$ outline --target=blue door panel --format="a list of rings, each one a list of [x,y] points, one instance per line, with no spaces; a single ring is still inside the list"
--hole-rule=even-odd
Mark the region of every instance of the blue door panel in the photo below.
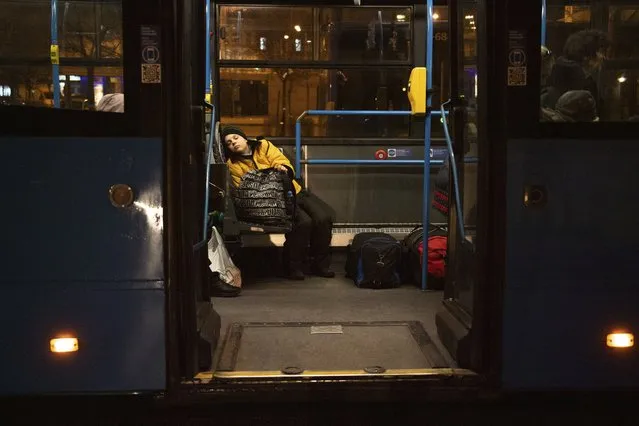
[[[42,282],[71,280],[106,281],[163,280],[162,216],[162,139],[155,138],[0,138],[0,158],[4,159],[0,174],[0,180],[6,185],[0,212],[0,222],[3,226],[2,280],[18,281],[26,285],[37,285]],[[112,206],[108,194],[109,188],[115,184],[128,184],[135,194],[135,204],[123,209]]]
[[[626,329],[639,335],[639,289],[637,285],[639,252],[639,141],[529,140],[514,140],[508,146],[506,285],[504,292],[503,345],[503,377],[505,388],[595,388],[638,385],[639,381],[639,358],[637,348],[626,350],[612,350],[605,345],[606,334],[617,329]],[[543,185],[547,190],[547,204],[540,207],[524,207],[523,197],[525,185]]]
[[[33,283],[38,285],[25,286],[20,283],[5,283],[0,301],[0,316],[2,349],[0,353],[0,394],[34,394],[68,392],[119,392],[160,390],[165,388],[165,329],[164,316],[165,300],[163,282],[91,283]],[[76,353],[56,354],[50,352],[49,341],[66,331],[79,339],[79,349]]]
[[[599,290],[591,291],[587,289],[550,290],[540,287],[537,291],[515,287],[507,291],[507,304],[505,308],[503,360],[503,384],[506,389],[581,389],[585,390],[631,386],[639,384],[639,361],[636,349],[611,349],[606,346],[606,334],[619,325],[632,324],[637,328],[637,300],[628,299],[628,289],[612,289],[603,294]],[[603,308],[604,304],[614,304],[612,308]]]

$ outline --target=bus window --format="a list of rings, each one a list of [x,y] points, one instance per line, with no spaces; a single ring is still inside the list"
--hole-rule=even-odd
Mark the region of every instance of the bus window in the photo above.
[[[425,47],[424,33],[413,29],[414,7],[352,7],[219,6],[218,37],[219,100],[221,121],[241,125],[250,133],[289,138],[294,135],[295,120],[304,111],[310,109],[363,110],[406,110],[410,108],[406,94],[408,77],[412,68],[423,61]],[[310,117],[303,121],[303,136],[362,137],[423,137],[424,127],[423,119],[409,117],[365,117],[344,116],[340,117]],[[445,5],[433,8],[433,84],[435,89],[432,102],[434,109],[449,98],[449,71],[448,9]],[[471,61],[476,54],[471,40],[466,42],[465,60]],[[439,124],[431,127],[431,137],[443,138],[443,131]]]
[[[226,116],[231,118],[246,116],[253,117],[268,116],[269,112],[268,107],[268,98],[269,88],[268,81],[259,79],[253,80],[231,79],[222,81],[220,87],[221,94],[220,97],[220,108]]]
[[[618,6],[602,5],[598,7],[565,5],[547,7],[546,36],[542,50],[541,120],[550,122],[633,121],[639,117],[639,47],[639,4]]]
[[[269,7],[221,6],[219,20],[219,59],[224,60],[312,60],[314,48],[312,42],[315,29],[313,18],[313,8],[305,7]]]
[[[320,59],[339,62],[374,62],[397,61],[408,62],[412,59],[411,44],[411,36],[412,8],[354,8],[320,8]]]
[[[95,110],[104,96],[108,94],[117,94],[119,100],[123,97],[122,32],[122,11],[121,0],[59,2],[54,16],[50,2],[27,0],[22,1],[0,0],[0,7],[3,12],[0,18],[0,56],[3,60],[0,70],[0,84],[4,89],[0,93],[0,105],[16,105],[83,110]],[[51,29],[52,16],[57,19],[57,31]],[[51,40],[57,32],[57,45]],[[106,111],[114,111],[114,108],[97,108]],[[17,19],[22,16],[29,16],[29,19]]]
[[[291,137],[295,135],[295,123],[298,116],[308,109],[360,110],[406,110],[410,108],[406,92],[410,67],[385,70],[376,68],[320,69],[288,68],[235,67],[220,69],[220,110],[221,122],[241,125],[249,134],[282,137]],[[408,137],[410,118],[406,116],[383,117],[353,116],[323,117],[306,117],[302,123],[304,136],[361,137]]]
[[[283,7],[249,7],[221,6],[220,11],[219,43],[220,47],[219,60],[284,61],[328,61],[340,63],[400,61],[406,63],[411,62],[411,36],[412,8],[373,8],[343,7],[339,8]]]

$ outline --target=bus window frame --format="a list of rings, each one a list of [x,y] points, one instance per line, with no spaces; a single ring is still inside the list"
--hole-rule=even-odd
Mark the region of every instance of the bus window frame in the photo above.
[[[215,61],[214,71],[212,77],[213,87],[221,87],[220,68],[292,68],[315,69],[362,69],[373,66],[379,69],[404,69],[419,66],[425,66],[425,56],[426,42],[424,38],[425,28],[425,8],[424,3],[417,0],[401,0],[390,2],[386,0],[371,0],[358,7],[372,8],[382,6],[395,8],[406,7],[411,7],[413,11],[411,22],[411,28],[412,46],[409,60],[405,61],[363,62],[296,60],[259,61],[245,60],[223,60],[216,56],[210,60]],[[341,6],[348,7],[354,7],[352,0],[320,0],[308,4],[298,1],[292,0],[278,2],[276,6],[285,7],[317,7],[328,6],[337,7]],[[259,6],[274,5],[270,0],[256,0],[248,4],[242,3],[238,4],[231,0],[216,1],[216,22],[212,25],[216,32],[219,25],[220,7],[227,6]],[[409,123],[410,137],[423,138],[423,121],[418,118],[411,118]],[[216,53],[220,51],[220,39],[215,35],[212,39]],[[220,105],[220,90],[214,90],[215,105]],[[447,2],[443,0],[434,0],[434,6],[447,7]],[[222,112],[217,108],[215,119],[220,120]]]
[[[240,68],[244,67],[281,68],[285,67],[294,68],[363,68],[373,66],[382,68],[391,67],[412,67],[416,61],[415,45],[413,45],[406,60],[360,61],[300,59],[256,60],[237,60],[220,58],[220,42],[219,37],[216,33],[215,39],[217,56],[213,59],[216,63],[218,68]],[[413,9],[413,19],[415,15],[415,8],[419,3],[414,0],[410,2],[404,2],[397,4],[382,3],[377,6],[369,4],[358,6],[354,6],[352,2],[322,2],[303,4],[297,3],[293,4],[264,2],[256,1],[249,3],[238,3],[219,1],[216,6],[216,18],[215,29],[219,29],[220,25],[221,7],[242,7],[265,8],[273,7],[282,8],[300,8],[319,9],[323,6],[344,7],[363,9],[375,9],[383,6],[387,9],[408,8]],[[415,19],[410,20],[410,30],[411,40],[415,42]]]
[[[542,122],[540,118],[541,102],[540,98],[541,90],[541,55],[539,54],[541,46],[541,29],[538,20],[534,17],[541,17],[541,2],[534,3],[525,6],[526,10],[516,17],[511,13],[509,25],[511,30],[515,28],[519,29],[526,34],[526,51],[531,53],[527,55],[527,86],[506,86],[506,99],[507,105],[515,105],[515,108],[508,108],[507,123],[508,139],[565,139],[613,140],[634,139],[639,132],[639,122],[615,121],[581,122],[572,123]],[[610,5],[617,5],[630,4],[630,2],[622,0],[613,1]],[[503,66],[507,68],[507,59],[503,59]],[[632,4],[639,5],[639,0],[633,0]],[[552,3],[564,4],[564,1]],[[584,5],[591,4],[584,1]]]
[[[161,137],[163,133],[161,119],[162,84],[141,84],[141,61],[139,53],[141,48],[140,25],[160,25],[159,11],[152,12],[139,10],[135,3],[127,0],[121,0],[122,9],[123,57],[119,65],[123,69],[125,109],[124,113],[118,113],[29,106],[0,106],[0,114],[3,118],[0,133],[4,135],[20,136],[73,137]],[[90,61],[62,57],[59,66],[96,65]],[[161,67],[167,66],[164,61]],[[103,59],[95,62],[102,63]],[[49,61],[46,66],[51,66]]]

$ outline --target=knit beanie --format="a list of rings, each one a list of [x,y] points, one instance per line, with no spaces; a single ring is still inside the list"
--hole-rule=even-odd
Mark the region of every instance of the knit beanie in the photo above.
[[[224,126],[221,132],[221,139],[224,140],[226,136],[230,135],[231,134],[236,134],[243,137],[244,139],[248,139],[245,133],[238,127],[233,126],[229,125],[230,126]]]

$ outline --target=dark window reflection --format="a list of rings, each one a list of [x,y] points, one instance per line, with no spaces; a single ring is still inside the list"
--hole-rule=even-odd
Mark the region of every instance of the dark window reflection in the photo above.
[[[566,5],[549,6],[547,10],[547,38],[541,52],[542,57],[541,120],[551,122],[578,121],[592,121],[591,117],[596,116],[595,121],[634,121],[639,113],[639,5],[610,6],[603,4],[598,7]],[[594,114],[589,109],[593,101],[596,109]],[[558,104],[563,95],[562,103]]]
[[[374,8],[344,7],[340,8],[282,7],[246,7],[224,6],[220,8],[219,31],[219,58],[223,60],[241,60],[262,61],[271,60],[294,61],[329,61],[347,63],[400,61],[408,63],[411,59],[411,8]]]
[[[346,110],[410,110],[406,90],[410,68],[405,69],[332,69],[246,68],[221,68],[220,114],[223,122],[243,123],[249,133],[274,136],[294,136],[296,118],[308,109]],[[409,137],[409,117],[342,116],[338,117],[307,117],[303,122],[303,131],[305,136],[367,137],[391,136],[398,137]]]
[[[0,0],[0,57],[2,61],[0,68],[0,105],[15,105],[54,107],[54,89],[59,88],[60,108],[84,110],[93,110],[106,94],[124,93],[123,73],[123,56],[122,9],[121,0],[91,0],[58,2],[57,28],[60,63],[57,67],[58,73],[57,81],[53,81],[53,67],[50,56],[51,32],[51,2],[39,0]]]

